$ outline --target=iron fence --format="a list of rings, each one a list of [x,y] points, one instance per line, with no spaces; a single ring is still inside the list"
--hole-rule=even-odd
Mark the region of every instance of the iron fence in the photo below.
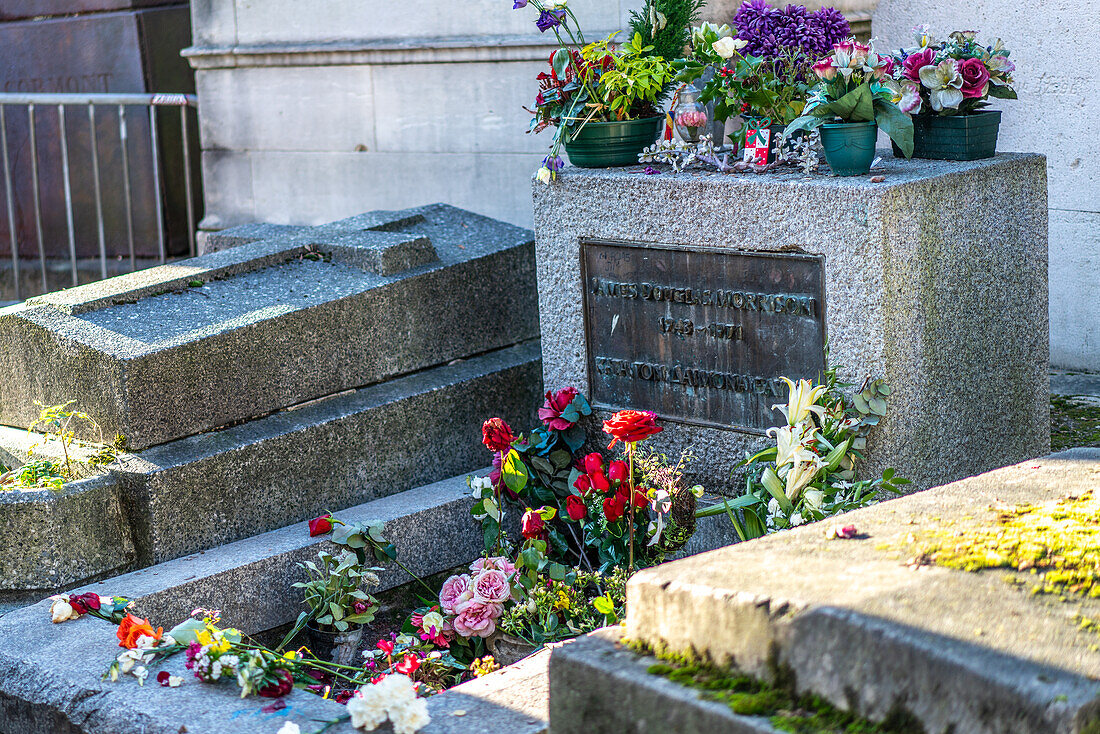
[[[192,139],[197,137],[195,96],[182,94],[36,94],[4,93],[0,95],[0,150],[6,206],[6,222],[0,219],[0,236],[6,224],[14,298],[22,301],[28,288],[22,280],[37,258],[42,292],[51,291],[50,274],[58,271],[58,261],[67,261],[68,279],[75,287],[82,279],[79,267],[98,261],[98,272],[84,273],[83,280],[108,277],[108,261],[128,261],[129,271],[139,265],[163,263],[172,255],[195,255],[196,209],[199,205],[197,160],[192,151]]]

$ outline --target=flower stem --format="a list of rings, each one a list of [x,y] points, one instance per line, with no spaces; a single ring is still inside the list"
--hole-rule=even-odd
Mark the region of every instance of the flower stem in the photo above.
[[[629,496],[628,500],[629,508],[629,532],[628,555],[628,573],[633,575],[634,565],[634,499],[635,493],[633,461],[636,442],[627,442],[628,470],[628,475]]]

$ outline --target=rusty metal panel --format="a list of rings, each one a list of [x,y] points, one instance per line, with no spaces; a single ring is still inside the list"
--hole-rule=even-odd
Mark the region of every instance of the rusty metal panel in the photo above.
[[[581,250],[589,393],[592,403],[601,408],[651,410],[664,419],[759,433],[783,419],[771,406],[786,400],[786,387],[778,377],[819,379],[824,369],[825,320],[824,258],[810,255],[681,248],[652,244],[583,240]]]
[[[50,93],[193,92],[193,75],[178,52],[189,43],[190,23],[187,5],[44,20],[0,23],[0,47],[4,48],[5,64],[0,65],[0,91],[15,93]],[[132,192],[136,254],[140,257],[154,257],[158,250],[156,196],[163,198],[169,254],[187,252],[187,234],[179,115],[177,109],[158,111],[160,191],[154,189],[149,114],[144,106],[126,108],[128,167]],[[48,258],[69,257],[59,119],[56,106],[36,107],[36,130],[44,245]],[[66,108],[66,124],[77,257],[85,258],[98,256],[97,221],[94,194],[90,124],[86,106]],[[118,108],[96,108],[96,149],[100,171],[108,257],[128,255]],[[9,105],[6,111],[7,136],[16,202],[16,232],[22,257],[37,257],[28,108]],[[0,258],[9,252],[8,226],[6,217],[0,217]],[[197,160],[197,126],[192,132],[193,159]]]

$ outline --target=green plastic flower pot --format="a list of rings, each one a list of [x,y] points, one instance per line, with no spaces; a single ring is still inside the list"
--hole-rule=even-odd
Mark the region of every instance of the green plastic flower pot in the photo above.
[[[636,165],[639,155],[644,148],[653,144],[658,135],[663,116],[637,120],[610,122],[589,122],[566,136],[564,146],[570,162],[575,166],[590,168]]]
[[[820,126],[821,141],[826,160],[835,174],[839,176],[851,176],[867,174],[875,157],[876,144],[878,128],[876,123],[872,121],[852,123],[825,123]]]
[[[913,158],[966,161],[988,158],[995,155],[1001,117],[1001,111],[983,110],[966,115],[917,115],[912,117],[914,128],[914,145]],[[894,156],[901,157],[900,151],[894,145]]]

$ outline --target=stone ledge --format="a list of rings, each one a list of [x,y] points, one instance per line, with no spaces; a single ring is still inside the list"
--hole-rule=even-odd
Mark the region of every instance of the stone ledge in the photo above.
[[[726,704],[701,699],[698,692],[646,671],[657,659],[636,654],[620,644],[622,628],[614,627],[596,631],[552,650],[549,669],[550,727],[552,734],[583,734],[619,732],[623,734],[649,734],[653,732],[674,732],[678,734],[773,734],[778,732],[766,718],[735,715]]]
[[[1072,601],[1072,606],[1033,596],[1004,581],[1004,572],[973,574],[930,566],[915,571],[905,565],[910,534],[942,527],[945,522],[986,516],[989,506],[1044,502],[1097,486],[1100,481],[1100,449],[1076,449],[974,477],[845,515],[842,522],[856,525],[864,540],[825,540],[823,522],[639,572],[628,585],[627,635],[647,644],[694,652],[767,679],[775,662],[790,667],[800,687],[869,718],[881,719],[897,704],[916,715],[932,732],[1079,732],[1088,722],[1100,720],[1100,658],[1094,634],[1072,623],[1072,611],[1100,619],[1100,599]]]

